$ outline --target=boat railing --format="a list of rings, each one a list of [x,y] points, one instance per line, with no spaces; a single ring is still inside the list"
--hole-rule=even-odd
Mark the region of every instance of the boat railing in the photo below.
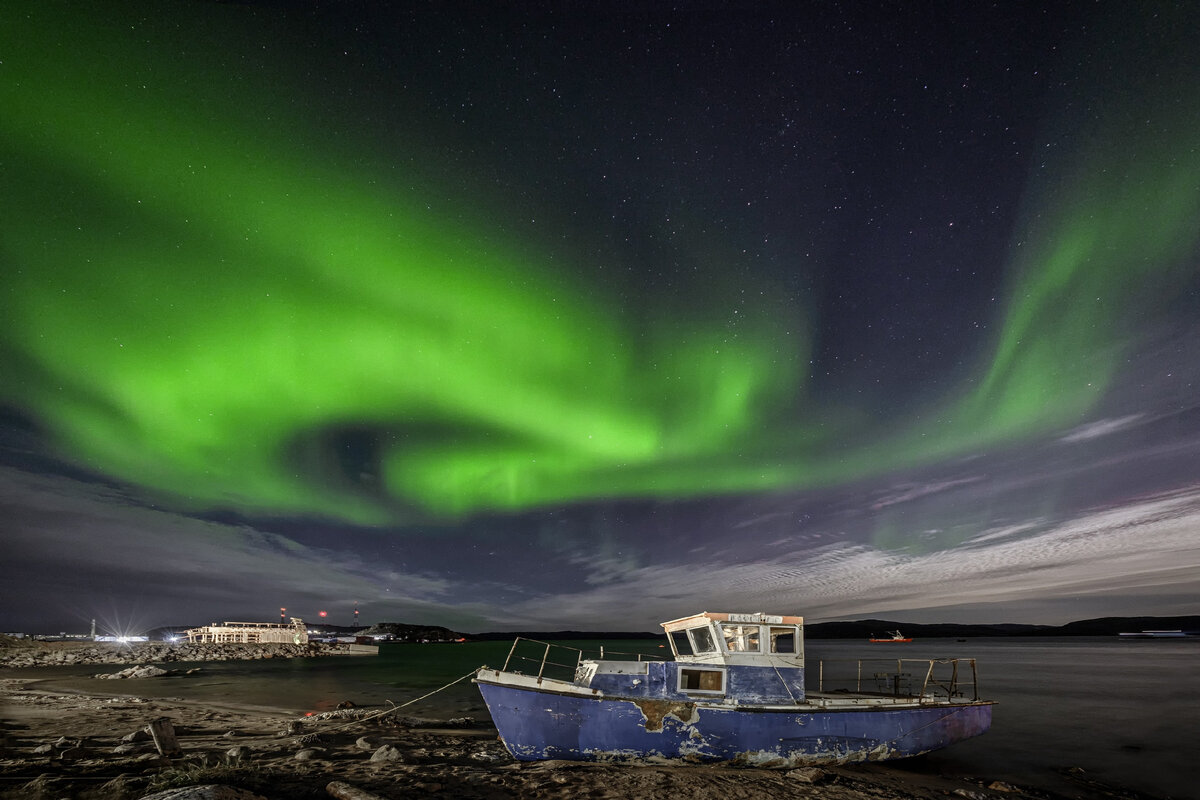
[[[818,693],[832,695],[853,694],[882,699],[889,698],[902,702],[960,700],[979,701],[976,658],[917,659],[911,658],[890,659],[822,660],[818,662]]]
[[[580,666],[585,659],[651,661],[662,661],[662,657],[650,654],[607,650],[601,645],[595,650],[586,650],[572,646],[521,637],[516,637],[501,671],[537,676],[540,681],[543,677],[564,680],[573,680],[578,673]]]

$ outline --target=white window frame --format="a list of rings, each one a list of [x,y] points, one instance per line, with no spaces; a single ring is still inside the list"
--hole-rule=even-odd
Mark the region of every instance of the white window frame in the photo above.
[[[720,647],[723,652],[736,655],[755,655],[764,653],[763,630],[764,626],[751,623],[739,623],[721,622],[718,627]],[[728,648],[728,640],[725,635],[725,627],[740,627],[744,628],[753,627],[758,628],[758,648],[755,650],[733,650]]]
[[[727,688],[727,670],[723,668],[690,665],[686,666],[680,664],[677,674],[677,691],[686,694],[697,694],[713,696],[725,695]],[[683,678],[686,671],[720,673],[720,682],[721,688],[718,690],[685,688]]]

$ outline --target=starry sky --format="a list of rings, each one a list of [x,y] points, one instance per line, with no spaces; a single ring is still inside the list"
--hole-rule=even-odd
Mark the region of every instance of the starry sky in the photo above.
[[[273,619],[281,606],[306,619],[408,621],[472,631],[530,628],[638,629],[701,610],[761,610],[828,619],[1058,623],[1097,616],[1200,613],[1200,56],[1195,3],[508,4],[337,2],[88,3],[12,0],[0,13],[0,630],[76,630]]]

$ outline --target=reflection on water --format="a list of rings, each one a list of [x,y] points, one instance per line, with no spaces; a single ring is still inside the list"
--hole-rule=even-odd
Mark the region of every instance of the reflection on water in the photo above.
[[[978,657],[981,696],[998,701],[990,733],[923,758],[900,762],[907,769],[1054,785],[1057,768],[1080,767],[1096,778],[1160,796],[1200,800],[1190,772],[1200,734],[1199,691],[1200,642],[1079,637],[1046,639],[917,640],[909,644],[878,644],[840,640],[811,640],[805,645],[810,687],[814,686],[818,659]],[[117,682],[97,681],[84,677],[100,671],[115,672],[120,666],[8,670],[5,674],[50,677],[54,687],[265,707],[303,713],[330,710],[345,699],[361,705],[400,704],[431,691],[484,665],[502,666],[511,642],[483,642],[461,644],[383,645],[378,656],[168,665],[174,667],[200,666],[203,671],[192,676]],[[409,707],[405,713],[433,717],[464,716],[488,719],[477,688],[465,681]],[[663,655],[654,641],[606,642],[607,649]],[[594,649],[596,642],[579,642],[577,646]]]
[[[1191,800],[1200,798],[1192,772],[1196,741],[1200,741],[1200,714],[1196,714],[1200,683],[1195,671],[1200,662],[1200,642],[1161,640],[1120,641],[1113,638],[1074,637],[1070,638],[971,639],[965,643],[946,639],[917,640],[905,645],[809,640],[806,659],[811,675],[819,658],[879,658],[879,648],[888,648],[888,654],[920,658],[962,656],[978,658],[981,697],[996,700],[991,732],[906,764],[906,768],[1055,785],[1070,796],[1067,783],[1056,779],[1055,769],[1081,767],[1091,777],[1156,795]]]

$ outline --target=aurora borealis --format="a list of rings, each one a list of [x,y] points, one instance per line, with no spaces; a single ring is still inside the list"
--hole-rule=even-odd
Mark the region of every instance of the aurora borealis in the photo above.
[[[1200,550],[1200,413],[1200,61],[1186,40],[1197,13],[1187,4],[1156,4],[1132,21],[1104,6],[1039,17],[1026,9],[957,10],[952,18],[892,8],[680,12],[552,9],[474,13],[437,6],[185,4],[165,18],[153,3],[113,9],[35,2],[0,9],[0,251],[3,534],[21,576],[9,626],[70,623],[68,606],[33,613],[39,591],[117,606],[155,596],[156,616],[361,604],[380,617],[482,628],[609,626],[637,599],[637,625],[723,604],[832,617],[879,615],[1045,622],[1111,614],[1192,612]]]

